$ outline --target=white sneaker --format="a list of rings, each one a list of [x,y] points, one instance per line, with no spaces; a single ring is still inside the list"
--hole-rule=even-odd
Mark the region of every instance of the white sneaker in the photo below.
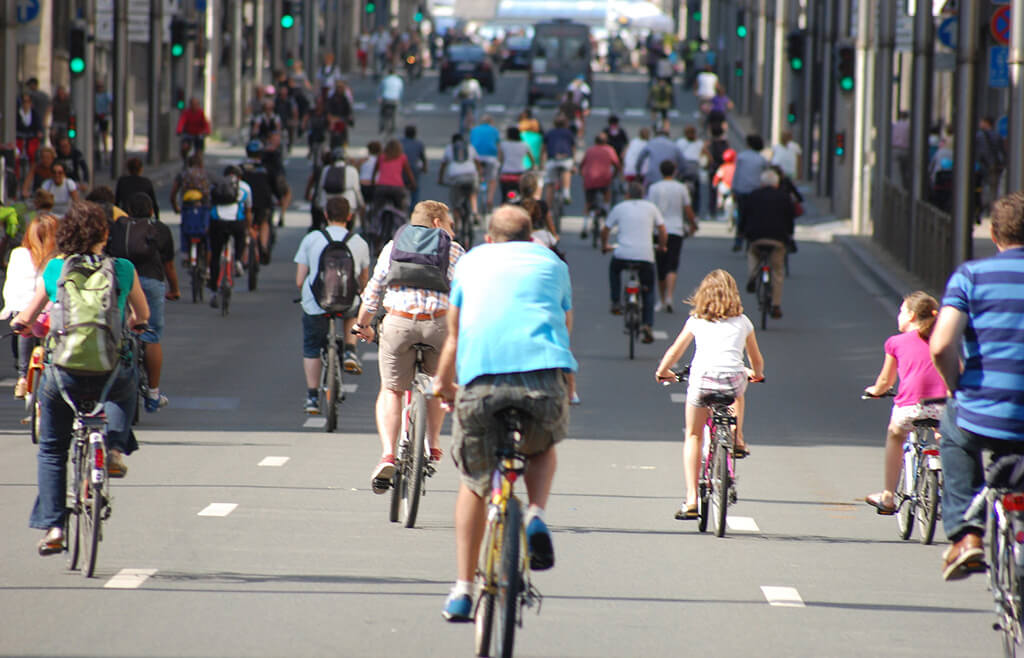
[[[654,310],[655,312],[659,312],[662,310],[663,306],[662,302],[660,300],[655,303]]]

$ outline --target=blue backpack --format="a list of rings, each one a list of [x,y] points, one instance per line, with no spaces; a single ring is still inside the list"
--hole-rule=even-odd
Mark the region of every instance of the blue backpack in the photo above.
[[[407,224],[400,227],[394,234],[388,274],[385,283],[389,285],[398,285],[447,293],[450,288],[448,277],[449,257],[451,238],[447,232],[441,229]]]

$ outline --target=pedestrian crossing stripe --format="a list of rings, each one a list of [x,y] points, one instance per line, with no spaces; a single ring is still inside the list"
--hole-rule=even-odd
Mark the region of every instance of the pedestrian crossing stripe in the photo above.
[[[232,503],[211,503],[197,514],[198,516],[215,517],[225,517],[232,513],[238,506],[238,504]]]
[[[685,393],[671,393],[670,398],[673,403],[680,404],[685,403],[686,399]]]
[[[804,602],[795,588],[782,586],[761,586],[761,590],[769,605],[779,607],[797,607],[801,608],[806,607]]]
[[[126,568],[121,570],[114,576],[104,584],[104,588],[115,589],[135,589],[141,586],[144,582],[158,571],[157,569],[132,569]]]
[[[753,518],[740,516],[727,516],[727,526],[730,531],[758,533],[760,530]]]
[[[290,457],[284,456],[267,456],[258,463],[258,466],[265,467],[279,467],[285,465],[290,459]]]
[[[326,425],[326,419],[321,417],[310,417],[312,418],[307,418],[303,425],[304,428],[308,428],[323,429]]]
[[[666,331],[660,330],[653,330],[652,333],[654,339],[659,340],[668,340],[668,335]]]
[[[358,384],[345,384],[343,383],[341,387],[342,391],[346,393],[355,393],[358,389]]]

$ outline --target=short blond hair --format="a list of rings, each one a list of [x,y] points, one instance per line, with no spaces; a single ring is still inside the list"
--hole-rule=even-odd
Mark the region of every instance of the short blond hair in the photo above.
[[[418,202],[413,210],[410,220],[410,224],[431,228],[434,226],[434,220],[439,219],[443,221],[451,216],[449,208],[447,205],[441,202],[430,200]]]
[[[697,289],[686,302],[693,307],[689,315],[714,322],[738,316],[743,313],[743,307],[735,279],[726,271],[722,269],[716,269],[706,275]]]

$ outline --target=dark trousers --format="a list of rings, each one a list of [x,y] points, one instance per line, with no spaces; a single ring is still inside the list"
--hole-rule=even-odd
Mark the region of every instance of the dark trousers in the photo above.
[[[622,290],[621,277],[622,271],[630,266],[638,266],[638,274],[641,285],[641,292],[643,304],[642,315],[642,323],[649,327],[653,326],[655,297],[655,264],[651,262],[619,259],[612,257],[609,268],[609,279],[611,295],[611,300],[613,305],[620,303]]]
[[[217,291],[221,266],[221,253],[228,239],[234,239],[234,257],[236,261],[241,258],[245,248],[246,229],[244,221],[235,221],[213,220],[210,224],[209,234],[210,240],[210,277],[208,281],[208,286],[211,291]]]

